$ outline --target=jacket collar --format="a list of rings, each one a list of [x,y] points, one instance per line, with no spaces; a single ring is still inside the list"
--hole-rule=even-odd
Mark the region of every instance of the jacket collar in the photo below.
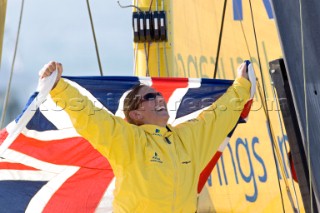
[[[156,125],[146,124],[145,124],[140,126],[144,131],[152,135],[156,135],[162,137],[169,137],[172,133],[170,126],[167,125],[166,127],[161,127]]]

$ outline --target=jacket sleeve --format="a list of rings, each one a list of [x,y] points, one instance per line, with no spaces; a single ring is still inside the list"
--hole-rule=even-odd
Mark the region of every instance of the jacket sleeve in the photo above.
[[[244,78],[237,78],[234,82],[232,86],[230,86],[224,95],[223,95],[217,100],[206,110],[201,113],[197,118],[179,125],[175,129],[180,133],[178,133],[181,137],[185,137],[184,141],[191,141],[188,143],[196,157],[197,163],[200,163],[200,169],[204,169],[207,164],[211,159],[221,144],[230,132],[235,126],[239,118],[243,108],[250,95],[250,82]]]
[[[58,83],[56,87],[52,90],[50,94],[54,101],[67,112],[75,128],[79,134],[90,142],[94,148],[107,158],[112,165],[118,166],[126,164],[131,161],[131,156],[134,151],[136,138],[138,134],[138,128],[130,124],[121,118],[113,115],[106,110],[98,108],[89,100],[87,96],[81,94],[78,89],[69,84],[65,80],[61,79]]]

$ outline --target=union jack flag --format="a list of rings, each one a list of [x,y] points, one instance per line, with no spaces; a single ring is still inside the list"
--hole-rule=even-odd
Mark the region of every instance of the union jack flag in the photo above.
[[[48,94],[51,88],[46,88],[40,84],[38,91],[32,95],[21,115],[0,132],[0,200],[1,212],[112,212],[113,191],[115,178],[110,165],[107,160],[94,149],[87,140],[81,137],[74,128],[68,115],[64,112],[63,108],[57,107],[55,101]],[[87,95],[94,104],[104,110],[108,109],[110,113],[124,118],[122,107],[124,98],[130,88],[138,83],[142,83],[151,86],[162,93],[166,101],[170,116],[169,122],[173,125],[192,119],[223,94],[232,83],[232,81],[226,80],[180,78],[149,78],[127,77],[65,77],[68,81],[80,90],[83,94]],[[228,144],[228,139],[226,139],[199,178],[199,184],[198,191],[200,192],[213,168],[221,155],[224,148]],[[244,122],[250,110],[250,103],[248,103],[238,122]]]

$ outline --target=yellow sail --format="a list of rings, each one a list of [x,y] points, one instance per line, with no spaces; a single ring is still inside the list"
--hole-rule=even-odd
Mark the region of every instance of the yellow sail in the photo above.
[[[4,32],[5,19],[6,15],[6,10],[7,0],[0,0],[0,66],[1,64],[2,48]]]
[[[248,1],[234,0],[227,1],[217,76],[222,79],[235,79],[237,66],[248,58],[252,61],[262,92],[264,88],[273,132],[275,136],[275,148],[273,147],[267,124],[266,116],[262,106],[262,97],[258,94],[256,95],[250,116],[247,124],[238,126],[220,160],[214,170],[199,198],[199,212],[294,212],[294,208],[304,212],[299,186],[292,178],[290,167],[287,158],[287,153],[290,149],[285,131],[280,120],[281,116],[273,91],[269,71],[268,62],[281,57],[282,53],[270,2],[269,0],[262,0],[252,1],[251,7]],[[187,1],[183,0],[165,1],[153,1],[152,10],[156,10],[155,2],[158,2],[158,8],[163,7],[167,14],[168,42],[146,44],[142,43],[134,44],[136,59],[135,74],[139,76],[145,76],[147,71],[145,52],[149,50],[148,69],[150,76],[168,76],[183,77],[212,78],[215,70],[217,52],[224,1],[218,0]],[[147,0],[134,2],[143,10],[148,10],[152,1]],[[281,155],[276,166],[275,155],[275,149]],[[259,49],[259,54],[263,76],[260,75],[259,58],[256,50]],[[257,36],[257,44],[256,46],[254,28]],[[253,26],[252,20],[254,20],[255,28]]]

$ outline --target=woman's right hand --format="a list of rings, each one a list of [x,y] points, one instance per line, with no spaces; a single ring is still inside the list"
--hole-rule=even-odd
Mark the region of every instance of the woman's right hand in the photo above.
[[[40,79],[44,78],[51,75],[56,69],[58,72],[57,78],[53,87],[54,88],[56,86],[60,79],[62,74],[63,70],[62,64],[57,62],[51,61],[49,63],[45,64],[41,70],[39,71],[39,75]]]
[[[237,71],[238,73],[237,77],[240,77],[238,78],[242,77],[247,79],[248,81],[249,79],[249,75],[248,77],[246,62],[244,62],[238,67]]]

